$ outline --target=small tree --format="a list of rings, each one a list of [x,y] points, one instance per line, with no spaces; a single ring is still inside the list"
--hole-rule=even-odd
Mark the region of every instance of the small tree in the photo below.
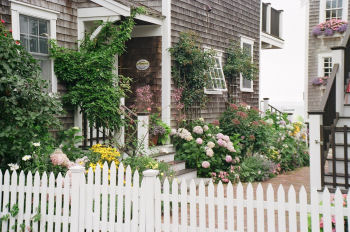
[[[8,168],[8,163],[15,163],[21,160],[22,156],[31,154],[34,148],[32,143],[40,141],[43,144],[51,139],[50,129],[59,126],[59,120],[54,116],[62,113],[62,107],[60,101],[56,98],[49,95],[45,90],[47,84],[40,76],[40,68],[36,60],[21,46],[19,41],[13,40],[10,32],[5,29],[4,24],[4,20],[0,25],[0,105],[1,112],[0,117],[0,169]]]

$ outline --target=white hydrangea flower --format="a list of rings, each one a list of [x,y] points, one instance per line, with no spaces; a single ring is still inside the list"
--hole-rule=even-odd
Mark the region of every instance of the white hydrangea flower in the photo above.
[[[16,164],[11,163],[7,165],[9,166],[11,171],[15,171],[19,169],[19,165],[17,164]]]
[[[26,155],[22,157],[23,162],[24,161],[27,161],[31,159],[31,156],[30,155]]]
[[[272,119],[271,118],[267,120],[266,119],[266,123],[270,125],[272,125],[274,123]]]
[[[214,143],[210,141],[207,143],[207,146],[212,149],[213,148],[215,147],[215,143]]]
[[[38,143],[33,143],[32,142],[33,146],[38,147],[40,146],[40,142],[36,142]]]

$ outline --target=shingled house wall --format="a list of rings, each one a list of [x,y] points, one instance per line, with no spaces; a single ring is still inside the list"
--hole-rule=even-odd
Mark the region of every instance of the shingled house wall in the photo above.
[[[308,34],[309,32],[308,59],[308,105],[308,111],[318,110],[321,102],[323,91],[320,87],[312,85],[312,80],[318,76],[318,55],[321,53],[326,53],[331,52],[331,47],[338,46],[341,41],[342,37],[332,37],[321,39],[323,38],[317,37],[312,35],[312,29],[320,23],[320,0],[315,0],[310,2],[309,9],[309,27]],[[349,21],[350,11],[350,1],[347,3],[349,4],[348,19]]]
[[[240,43],[240,36],[242,35],[254,39],[254,62],[259,66],[260,48],[260,0],[227,0],[217,1],[199,0],[195,1],[183,0],[172,1],[171,10],[172,43],[178,43],[180,32],[193,31],[197,33],[203,45],[215,49],[225,51],[232,40]],[[224,111],[227,99],[226,93],[219,95],[208,95],[209,100],[206,108],[201,111],[201,116],[210,122],[219,118],[220,114]],[[240,81],[237,77],[229,89],[232,95],[237,96],[233,99],[237,102],[245,102],[253,106],[258,106],[259,102],[259,77],[254,82],[254,93],[240,92]],[[205,8],[207,4],[211,6],[212,10],[208,13]],[[172,113],[173,119],[176,115],[176,111],[172,108]]]

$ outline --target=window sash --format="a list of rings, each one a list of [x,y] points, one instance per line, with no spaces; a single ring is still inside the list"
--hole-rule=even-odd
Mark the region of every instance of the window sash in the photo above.
[[[323,60],[323,73],[324,77],[330,77],[330,76],[332,72],[333,64],[332,66],[333,60],[332,62],[332,57],[324,57]]]
[[[325,4],[326,4],[325,11],[325,16],[326,20],[335,19],[342,19],[343,13],[343,0],[327,0]]]
[[[210,68],[209,67],[208,78],[208,83],[205,90],[208,91],[226,91],[227,89],[225,78],[222,67],[221,58],[222,57],[214,57],[214,66]]]
[[[247,53],[247,54],[251,56],[252,63],[253,61],[253,45],[252,43],[248,43],[243,41],[242,43],[242,47],[243,51]],[[247,89],[252,90],[252,87],[253,81],[246,78],[241,73],[242,83],[242,87],[243,89]]]

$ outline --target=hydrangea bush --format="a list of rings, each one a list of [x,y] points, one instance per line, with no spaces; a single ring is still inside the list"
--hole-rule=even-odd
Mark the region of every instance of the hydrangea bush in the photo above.
[[[218,127],[211,124],[206,124],[202,118],[188,123],[184,123],[183,127],[176,130],[174,128],[171,133],[176,150],[176,159],[185,160],[187,168],[196,168],[199,176],[206,177],[210,177],[212,172],[216,172],[228,169],[237,156],[239,159],[240,149],[239,144],[240,140],[238,135],[229,136],[222,134],[220,129]]]

